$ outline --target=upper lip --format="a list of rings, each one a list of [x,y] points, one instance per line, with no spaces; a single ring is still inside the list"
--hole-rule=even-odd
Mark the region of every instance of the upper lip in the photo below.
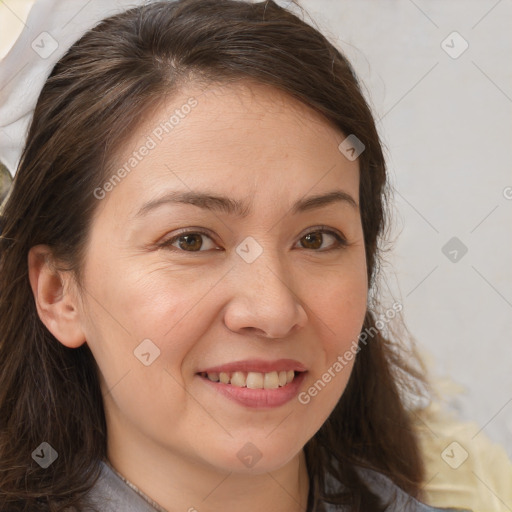
[[[289,359],[281,359],[272,361],[268,361],[260,359],[252,359],[232,362],[225,364],[206,368],[199,371],[198,373],[219,373],[223,372],[228,373],[238,371],[268,373],[274,371],[287,371],[291,370],[301,372],[306,371],[306,367],[301,363],[295,360]]]

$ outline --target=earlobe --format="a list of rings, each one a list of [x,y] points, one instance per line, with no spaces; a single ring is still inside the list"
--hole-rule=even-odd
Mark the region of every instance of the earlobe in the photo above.
[[[57,270],[52,263],[52,253],[50,247],[45,245],[32,246],[28,253],[28,270],[30,283],[34,297],[38,315],[49,331],[64,345],[70,348],[76,348],[80,346],[86,341],[81,327],[79,311],[77,307],[77,298],[72,291],[71,281],[72,277],[70,272],[65,272]]]

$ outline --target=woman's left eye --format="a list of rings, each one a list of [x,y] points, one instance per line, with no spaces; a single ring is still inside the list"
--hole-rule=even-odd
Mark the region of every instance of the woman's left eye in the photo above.
[[[299,241],[303,248],[308,249],[315,250],[318,252],[325,252],[344,247],[347,245],[346,239],[333,230],[320,229],[318,230],[312,231],[303,236]],[[334,243],[332,243],[326,247],[324,245],[326,238],[334,239]]]

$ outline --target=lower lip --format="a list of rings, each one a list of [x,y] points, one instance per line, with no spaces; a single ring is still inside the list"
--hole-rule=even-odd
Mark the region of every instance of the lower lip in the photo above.
[[[282,387],[274,389],[252,389],[244,387],[239,387],[219,382],[214,382],[205,377],[197,375],[204,383],[229,399],[247,407],[262,409],[274,408],[283,405],[293,399],[298,393],[300,387],[305,377],[306,372],[300,372],[294,378],[292,382]]]

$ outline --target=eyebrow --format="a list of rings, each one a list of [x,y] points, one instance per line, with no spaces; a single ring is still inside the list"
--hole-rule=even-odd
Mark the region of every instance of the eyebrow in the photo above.
[[[171,191],[159,198],[150,201],[144,204],[136,214],[135,217],[141,217],[146,215],[151,211],[165,204],[190,204],[206,210],[221,212],[236,216],[243,218],[249,215],[250,211],[249,205],[245,202],[222,196],[213,195],[209,193],[194,191]],[[291,212],[295,214],[320,208],[337,203],[347,204],[358,211],[359,206],[351,195],[341,190],[335,190],[330,192],[311,196],[299,199],[292,207]]]

